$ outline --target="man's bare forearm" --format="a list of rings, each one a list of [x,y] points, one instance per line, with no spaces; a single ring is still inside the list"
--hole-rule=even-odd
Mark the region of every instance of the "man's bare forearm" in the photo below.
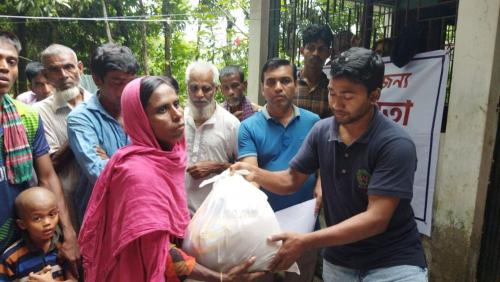
[[[274,193],[281,195],[285,195],[290,194],[295,192],[299,189],[303,182],[297,183],[299,182],[294,181],[294,177],[290,171],[290,170],[279,171],[273,172],[262,169],[259,169],[255,171],[254,179],[252,181],[257,183],[261,186]]]

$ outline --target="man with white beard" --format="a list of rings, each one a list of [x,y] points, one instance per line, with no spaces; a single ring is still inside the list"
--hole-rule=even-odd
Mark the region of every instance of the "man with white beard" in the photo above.
[[[207,62],[197,61],[188,66],[186,72],[186,83],[188,91],[188,99],[185,111],[185,129],[188,152],[188,167],[186,173],[186,185],[189,209],[193,215],[211,190],[211,185],[199,189],[199,184],[204,180],[224,171],[237,158],[237,136],[240,124],[239,120],[215,102],[214,96],[217,90],[219,73],[215,66]]]
[[[55,169],[61,181],[64,192],[69,208],[73,224],[76,226],[75,210],[73,204],[73,194],[79,180],[79,171],[68,143],[67,124],[67,116],[76,106],[91,96],[89,92],[79,86],[80,80],[80,76],[83,71],[83,64],[78,60],[74,51],[66,46],[58,44],[52,44],[41,53],[41,61],[44,67],[44,73],[50,83],[54,86],[55,90],[52,96],[34,104],[34,106],[38,111],[45,127],[45,135],[50,147],[49,153]]]

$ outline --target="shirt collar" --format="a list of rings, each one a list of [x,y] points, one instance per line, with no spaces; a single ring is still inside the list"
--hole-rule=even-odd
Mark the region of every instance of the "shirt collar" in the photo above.
[[[85,102],[88,110],[95,111],[99,112],[100,114],[105,116],[109,118],[114,120],[115,118],[112,117],[106,110],[99,101],[100,91],[98,90],[96,94],[91,97]]]
[[[298,107],[292,104],[293,109],[292,118],[289,120],[291,121],[296,118],[300,116],[300,111]],[[267,120],[272,119],[272,118],[269,113],[267,109],[267,104],[262,107],[261,111],[266,119]]]
[[[384,116],[379,110],[377,106],[374,106],[374,114],[366,131],[360,136],[356,142],[361,143],[369,143],[369,141],[373,138],[371,138],[375,129],[384,117]]]
[[[328,141],[340,141],[340,138],[338,132],[338,126],[337,124],[334,116],[333,116],[328,119],[331,119],[329,131],[330,132],[330,136]]]

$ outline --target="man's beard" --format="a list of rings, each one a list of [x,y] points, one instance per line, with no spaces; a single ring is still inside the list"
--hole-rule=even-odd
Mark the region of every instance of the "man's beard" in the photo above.
[[[67,102],[73,99],[79,95],[80,94],[80,90],[78,86],[75,86],[61,91],[57,90],[56,90],[54,94],[57,98],[58,97],[64,101]]]
[[[366,114],[370,113],[371,109],[375,108],[376,111],[378,109],[372,105],[368,105],[365,107],[363,107],[354,112],[350,112],[348,117],[341,118],[336,115],[336,112],[332,107],[331,110],[333,114],[336,118],[336,123],[344,125],[348,124],[352,124],[357,122],[363,118],[364,118]]]
[[[187,105],[190,111],[192,118],[196,121],[205,121],[209,119],[213,114],[215,110],[216,106],[216,104],[215,99],[212,99],[210,103],[205,106],[201,108],[196,107],[188,97],[188,101]]]
[[[231,107],[239,107],[241,104],[243,100],[243,94],[240,96],[236,97],[231,97],[227,99],[226,100],[227,104]]]

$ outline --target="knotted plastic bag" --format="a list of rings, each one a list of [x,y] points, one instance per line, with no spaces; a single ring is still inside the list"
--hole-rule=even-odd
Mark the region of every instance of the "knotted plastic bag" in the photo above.
[[[221,174],[201,183],[200,188],[208,183],[215,182],[211,191],[193,217],[188,227],[182,249],[196,258],[197,262],[213,270],[224,272],[254,256],[256,257],[255,263],[249,268],[248,272],[261,271],[267,271],[269,264],[281,246],[281,242],[270,242],[266,239],[271,235],[281,233],[280,228],[273,211],[268,202],[265,194],[249,182],[238,172],[232,175],[226,170]],[[288,271],[299,273],[298,265],[294,263]]]

